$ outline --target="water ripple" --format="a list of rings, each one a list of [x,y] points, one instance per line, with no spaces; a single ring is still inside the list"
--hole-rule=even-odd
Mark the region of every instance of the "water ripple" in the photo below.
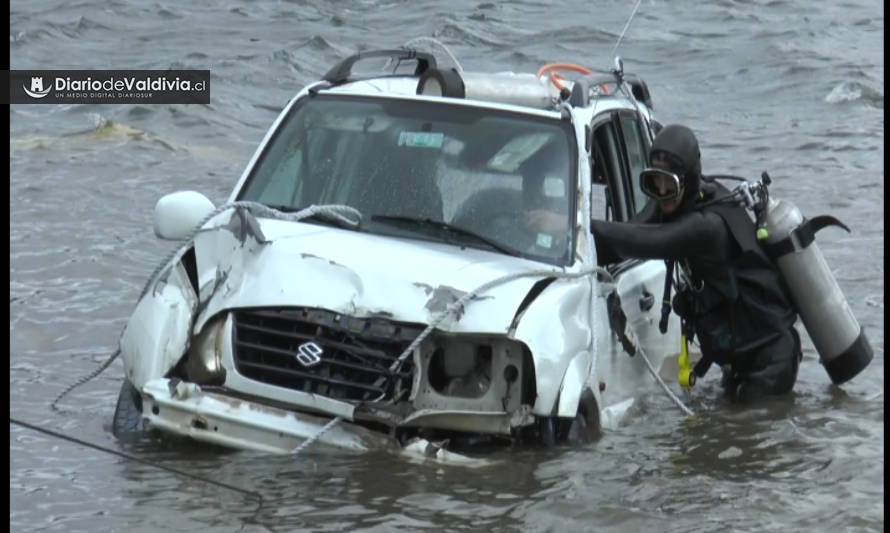
[[[849,102],[861,101],[866,104],[875,107],[879,109],[883,109],[883,93],[867,85],[850,81],[845,81],[835,86],[825,98],[825,102],[832,104],[841,104]]]

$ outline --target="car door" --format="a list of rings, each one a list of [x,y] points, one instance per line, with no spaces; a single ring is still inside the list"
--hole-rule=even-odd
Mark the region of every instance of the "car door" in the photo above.
[[[644,207],[647,198],[639,188],[637,176],[646,165],[651,140],[644,122],[635,112],[622,110],[611,112],[594,120],[592,124],[593,135],[592,152],[595,186],[591,196],[602,196],[607,205],[602,211],[607,214],[605,218],[617,221],[628,221]],[[665,276],[665,262],[661,260],[639,260],[633,259],[606,266],[614,281],[614,291],[624,315],[623,319],[617,321],[614,315],[610,324],[616,336],[621,342],[621,351],[638,353],[642,350],[656,368],[660,368],[664,355],[678,352],[679,342],[677,321],[675,317],[669,323],[670,328],[665,336],[659,331]],[[599,218],[597,211],[593,209],[593,218]]]

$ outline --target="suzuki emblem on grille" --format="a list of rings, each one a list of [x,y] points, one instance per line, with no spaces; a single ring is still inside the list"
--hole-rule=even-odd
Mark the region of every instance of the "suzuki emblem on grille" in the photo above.
[[[295,357],[299,363],[306,367],[311,367],[321,362],[321,356],[323,353],[322,347],[312,341],[301,344],[298,348],[298,352]]]

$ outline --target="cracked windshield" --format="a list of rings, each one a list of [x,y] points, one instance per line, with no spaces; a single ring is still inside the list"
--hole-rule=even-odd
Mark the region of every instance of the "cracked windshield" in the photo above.
[[[316,96],[295,107],[271,139],[239,199],[256,201],[285,210],[297,210],[312,205],[348,205],[362,213],[362,231],[451,243],[564,265],[570,257],[574,219],[574,180],[577,152],[571,127],[556,118],[420,102]]]

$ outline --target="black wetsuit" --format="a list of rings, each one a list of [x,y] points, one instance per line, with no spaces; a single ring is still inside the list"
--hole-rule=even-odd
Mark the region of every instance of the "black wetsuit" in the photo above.
[[[635,220],[627,223],[592,221],[599,263],[606,264],[628,258],[673,260],[684,269],[692,285],[676,298],[674,309],[685,320],[690,322],[700,345],[703,359],[696,367],[696,374],[703,375],[711,361],[724,367],[724,385],[734,399],[747,403],[765,394],[782,394],[790,391],[796,380],[801,353],[799,337],[794,327],[797,317],[786,288],[776,268],[755,239],[756,229],[744,207],[720,204],[692,208],[669,222],[659,223],[660,213],[655,202],[650,202]],[[727,191],[720,185],[718,195]]]

